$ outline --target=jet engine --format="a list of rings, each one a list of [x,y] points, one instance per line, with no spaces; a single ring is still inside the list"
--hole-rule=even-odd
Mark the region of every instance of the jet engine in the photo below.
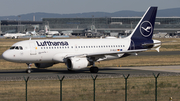
[[[69,58],[66,63],[66,64],[68,68],[68,70],[77,70],[82,69],[87,67],[89,63],[87,59],[88,58],[82,58],[72,57],[74,58]]]
[[[50,67],[54,65],[54,63],[34,63],[37,68],[46,68]]]

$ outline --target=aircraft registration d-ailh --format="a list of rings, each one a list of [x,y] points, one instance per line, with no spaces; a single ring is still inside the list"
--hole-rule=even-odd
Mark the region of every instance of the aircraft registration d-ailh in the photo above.
[[[89,39],[51,39],[31,40],[27,40],[18,42],[14,44],[7,50],[2,54],[2,56],[5,60],[13,62],[26,63],[28,66],[27,73],[30,73],[31,71],[30,67],[33,62],[37,68],[45,68],[53,66],[55,64],[60,63],[64,63],[67,65],[67,69],[71,71],[72,70],[77,70],[81,69],[86,68],[91,65],[90,72],[93,73],[97,73],[99,69],[95,66],[95,62],[116,59],[128,56],[133,53],[137,54],[137,53],[146,51],[147,50],[151,50],[153,49],[158,51],[159,53],[159,49],[161,46],[161,41],[152,39],[154,26],[156,17],[157,9],[157,7],[149,7],[131,34],[125,38],[111,38]]]

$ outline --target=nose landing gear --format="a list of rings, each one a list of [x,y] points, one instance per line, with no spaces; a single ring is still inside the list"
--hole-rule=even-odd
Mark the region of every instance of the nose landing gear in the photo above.
[[[26,63],[28,66],[28,70],[27,68],[26,73],[30,74],[31,73],[31,69],[32,63]]]

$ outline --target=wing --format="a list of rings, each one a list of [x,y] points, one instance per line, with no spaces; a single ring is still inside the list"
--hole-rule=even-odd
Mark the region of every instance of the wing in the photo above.
[[[119,54],[132,53],[137,53],[142,52],[148,50],[146,49],[139,49],[137,50],[133,50],[121,51],[119,50],[110,52],[106,52],[92,53],[87,53],[72,55],[73,54],[67,55],[69,54],[64,54],[60,53],[55,55],[53,58],[54,61],[59,62],[65,62],[68,58],[75,57],[82,57],[80,58],[84,57],[89,58],[93,58],[93,61],[97,61],[100,57],[101,58],[105,57],[105,55],[115,55]]]
[[[122,51],[118,51],[106,52],[92,53],[88,53],[73,55],[69,55],[64,58],[78,57],[94,57],[98,56],[96,57],[107,55],[121,54],[130,53],[136,53],[145,51],[148,49],[139,49],[137,50],[132,50]]]

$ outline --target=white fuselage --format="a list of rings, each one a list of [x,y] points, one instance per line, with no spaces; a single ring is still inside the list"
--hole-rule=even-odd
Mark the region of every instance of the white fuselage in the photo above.
[[[127,51],[130,45],[130,40],[129,38],[125,38],[123,39],[65,39],[39,40],[32,40],[22,41],[14,44],[12,47],[20,47],[20,45],[23,49],[22,50],[19,48],[10,49],[4,52],[3,55],[7,57],[4,59],[6,59],[13,62],[32,63],[56,63],[65,62],[64,59],[66,57],[71,56],[75,56],[80,54],[84,55],[88,54],[92,54],[95,53],[95,54],[112,52],[119,51]],[[101,57],[96,61],[99,61],[109,59],[113,59],[121,57],[124,54],[117,54],[113,55],[105,55],[105,57]]]
[[[7,33],[4,35],[2,35],[6,38],[16,38],[24,36],[26,36],[26,34],[18,33]]]
[[[46,33],[49,35],[59,34],[59,32],[57,31],[47,31]]]

